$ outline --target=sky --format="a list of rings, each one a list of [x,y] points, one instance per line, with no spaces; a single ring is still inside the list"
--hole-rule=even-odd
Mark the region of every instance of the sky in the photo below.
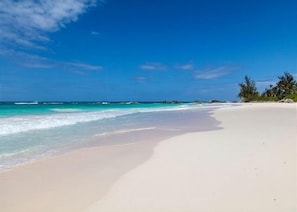
[[[0,0],[0,101],[156,101],[171,100],[192,101],[196,100],[207,101],[214,99],[223,100],[238,100],[239,83],[243,81],[245,75],[251,76],[260,92],[277,81],[277,77],[287,71],[297,77],[297,0],[291,0],[140,0]]]

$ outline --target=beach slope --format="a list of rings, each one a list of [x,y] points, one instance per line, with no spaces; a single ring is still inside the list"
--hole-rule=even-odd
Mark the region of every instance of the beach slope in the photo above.
[[[28,164],[0,174],[0,211],[7,212],[108,212],[222,212],[290,212],[297,211],[296,202],[296,169],[297,111],[296,104],[260,103],[256,104],[240,104],[234,107],[221,107],[212,111],[212,116],[218,121],[210,122],[206,118],[202,118],[196,123],[190,120],[181,123],[183,131],[179,131],[168,123],[168,129],[172,134],[165,133],[161,140],[157,139],[153,136],[165,130],[153,128],[144,132],[140,131],[116,134],[113,139],[120,141],[127,140],[126,144],[119,142],[115,145],[102,146],[86,148],[55,157]],[[182,116],[186,115],[179,111],[178,115]],[[175,122],[182,119],[174,118]]]
[[[168,139],[160,143],[154,150],[153,156],[146,162],[126,174],[118,180],[104,197],[90,207],[87,211],[92,212],[98,211],[113,212],[135,212],[139,211],[156,212],[195,212],[199,211],[208,212],[231,212],[246,211],[261,212],[265,211],[274,212],[296,211],[296,135],[297,129],[296,104],[246,104],[242,106],[216,110],[213,115],[221,124],[221,129],[212,131],[192,133],[186,134]]]

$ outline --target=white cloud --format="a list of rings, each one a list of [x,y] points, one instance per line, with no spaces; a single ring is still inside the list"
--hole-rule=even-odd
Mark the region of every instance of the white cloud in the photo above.
[[[145,70],[150,70],[152,71],[157,70],[166,70],[167,68],[166,66],[159,63],[147,63],[142,65],[141,64],[140,69]]]
[[[57,62],[48,58],[32,54],[24,53],[26,52],[17,51],[10,49],[4,49],[0,50],[0,55],[7,57],[11,60],[20,65],[29,68],[36,68],[43,69],[50,68],[54,67]]]
[[[98,66],[92,65],[81,63],[63,63],[67,66],[69,66],[75,68],[86,70],[100,70],[104,68],[102,66]]]
[[[193,70],[194,68],[193,64],[186,64],[182,65],[177,65],[176,67],[177,69],[186,70]]]
[[[46,33],[57,31],[62,28],[68,23],[77,21],[79,15],[83,14],[88,8],[96,5],[96,0],[24,0],[20,1],[12,0],[0,0],[0,35],[1,45],[14,46],[19,45],[23,47],[36,48],[42,49],[44,47],[37,43],[49,41]]]
[[[276,81],[272,80],[260,80],[255,82],[257,87],[262,88],[267,88],[271,85],[273,85],[273,87],[276,83]]]
[[[41,63],[36,62],[34,63],[24,63],[23,66],[28,68],[35,69],[46,69],[53,68],[54,66],[49,64]]]
[[[209,68],[201,70],[196,71],[195,74],[195,78],[200,79],[212,79],[219,78],[226,75],[230,74],[233,71],[237,69],[237,67],[229,66],[220,66],[222,67],[213,68]]]
[[[100,33],[96,31],[93,31],[92,30],[91,35],[96,36],[100,35]]]
[[[80,62],[70,62],[54,60],[49,58],[38,56],[39,55],[30,54],[23,52],[12,50],[0,50],[0,55],[7,56],[12,60],[21,66],[28,68],[35,69],[45,69],[54,68],[58,69],[69,70],[73,72],[84,71],[96,71],[101,70],[104,68],[101,66],[97,65],[93,65]]]

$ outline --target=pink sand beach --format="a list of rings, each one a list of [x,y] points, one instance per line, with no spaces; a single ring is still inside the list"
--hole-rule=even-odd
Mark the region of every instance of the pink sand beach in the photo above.
[[[253,103],[251,104],[241,104],[237,107],[226,107],[214,110],[211,116],[219,122],[218,127],[211,130],[185,132],[179,135],[165,136],[161,139],[154,139],[154,135],[158,132],[157,128],[150,129],[145,138],[140,136],[140,141],[120,144],[86,148],[18,167],[6,172],[0,173],[0,212],[133,212],[195,212],[199,211],[208,212],[236,212],[240,211],[257,212],[292,212],[297,210],[296,201],[297,194],[296,175],[297,108],[297,104],[265,103]],[[137,132],[118,133],[116,138],[137,139]],[[193,128],[190,123],[186,127]]]

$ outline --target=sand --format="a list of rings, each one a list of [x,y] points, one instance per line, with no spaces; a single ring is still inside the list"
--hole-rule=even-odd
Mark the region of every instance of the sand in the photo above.
[[[89,208],[89,211],[100,211],[111,212],[115,211],[128,212],[136,211],[169,212],[193,211],[214,212],[231,212],[246,211],[261,212],[265,211],[274,212],[296,211],[296,136],[297,130],[296,105],[262,104],[256,104],[229,109],[222,109],[215,112],[213,117],[222,122],[222,130],[186,134],[165,140],[155,148],[153,156],[147,161],[121,178],[114,185],[106,196]]]
[[[11,211],[55,211],[122,212],[176,212],[184,211],[223,212],[243,211],[252,212],[291,212],[297,210],[296,201],[296,171],[297,111],[296,104],[258,103],[260,104],[246,104],[242,106],[215,110],[212,115],[220,124],[218,129],[208,131],[187,133],[164,139],[160,142],[148,141],[131,144],[89,148],[21,167],[11,171],[0,174],[0,207],[2,212]]]

